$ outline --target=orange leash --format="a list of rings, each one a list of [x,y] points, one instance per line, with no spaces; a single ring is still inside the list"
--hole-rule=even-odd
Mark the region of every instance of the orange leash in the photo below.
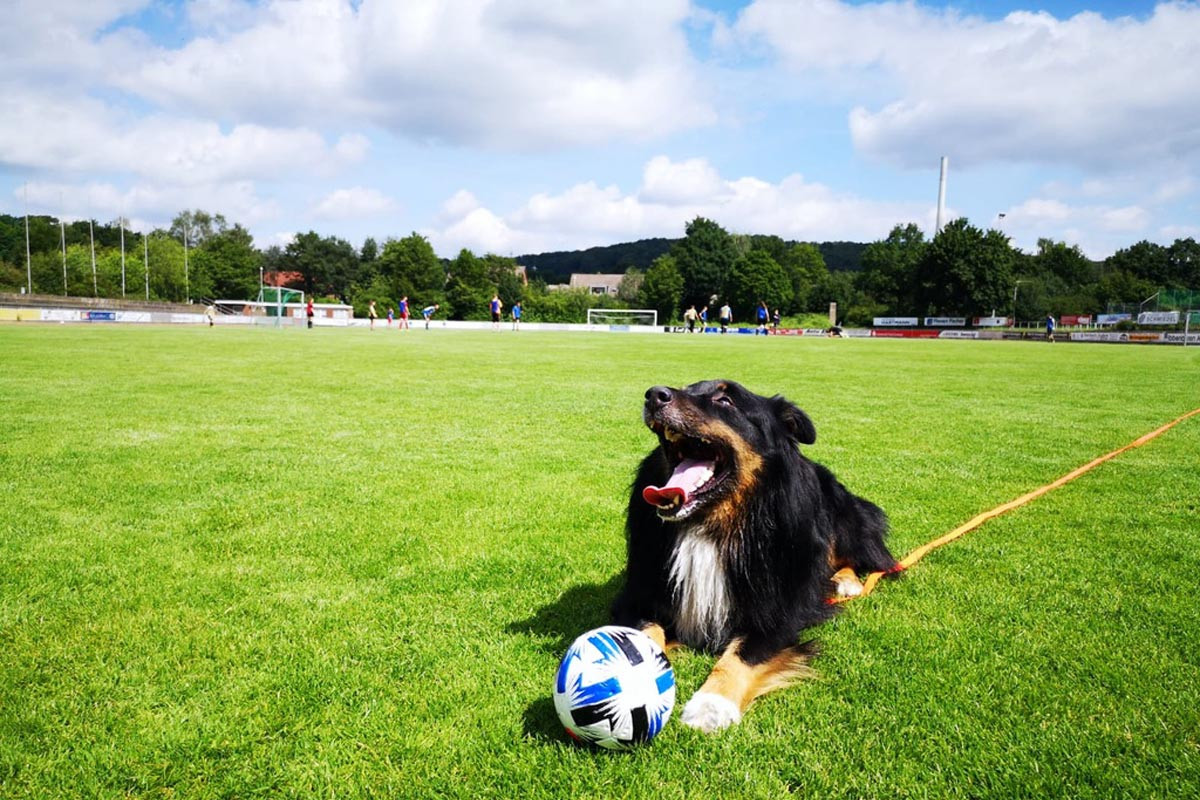
[[[946,534],[912,551],[898,562],[899,566],[887,572],[873,572],[865,579],[860,597],[871,593],[883,576],[907,569],[919,561],[930,552],[959,538],[990,520],[1022,506],[1068,483],[1099,465],[1152,440],[1187,419],[1200,414],[1199,407],[1120,448],[1095,459],[1050,483],[986,512],[980,514]]]

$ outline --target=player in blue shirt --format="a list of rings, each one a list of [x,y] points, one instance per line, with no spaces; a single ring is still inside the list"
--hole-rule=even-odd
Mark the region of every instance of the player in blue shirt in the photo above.
[[[494,295],[490,302],[490,310],[494,330],[499,330],[500,326],[501,314],[503,304],[498,295]]]

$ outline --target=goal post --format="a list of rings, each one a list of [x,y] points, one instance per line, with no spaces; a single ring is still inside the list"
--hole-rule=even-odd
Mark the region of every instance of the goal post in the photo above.
[[[588,308],[587,313],[587,325],[624,325],[657,326],[658,312],[653,309],[626,309],[604,308]]]

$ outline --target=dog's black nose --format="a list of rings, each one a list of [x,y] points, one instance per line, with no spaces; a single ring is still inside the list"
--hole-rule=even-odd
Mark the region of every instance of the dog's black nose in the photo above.
[[[655,386],[647,390],[645,394],[647,408],[655,409],[665,405],[671,402],[673,398],[673,392],[669,387],[663,386]]]

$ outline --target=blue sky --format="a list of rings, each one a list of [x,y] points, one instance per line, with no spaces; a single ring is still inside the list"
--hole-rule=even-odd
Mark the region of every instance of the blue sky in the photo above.
[[[585,4],[519,0],[319,0],[259,2],[240,0],[16,0],[0,38],[0,212],[129,219],[135,230],[165,225],[182,208],[203,208],[249,227],[258,245],[282,244],[307,229],[360,242],[420,232],[446,257],[462,248],[513,255],[681,234],[687,221],[702,214],[739,233],[771,233],[798,240],[876,240],[897,224],[934,225],[939,157],[949,157],[948,208],[982,227],[998,227],[1028,251],[1043,237],[1075,244],[1097,259],[1142,239],[1161,242],[1200,235],[1200,6],[1195,2],[837,2],[833,0],[599,0]]]

